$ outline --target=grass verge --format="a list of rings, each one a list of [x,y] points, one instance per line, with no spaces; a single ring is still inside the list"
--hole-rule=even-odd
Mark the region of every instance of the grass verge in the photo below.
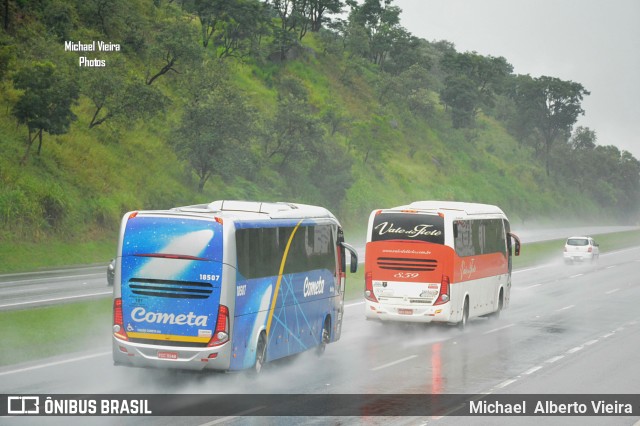
[[[110,298],[13,311],[0,312],[0,339],[3,349],[0,353],[0,365],[7,365],[39,359],[76,351],[89,350],[97,346],[102,347],[109,343],[111,324],[111,310],[112,302]]]
[[[113,238],[105,238],[97,241],[81,242],[70,242],[48,241],[41,243],[23,243],[17,244],[9,242],[0,242],[0,273],[29,272],[47,268],[75,265],[83,265],[97,263],[107,264],[111,258],[115,257],[117,242],[117,236]]]

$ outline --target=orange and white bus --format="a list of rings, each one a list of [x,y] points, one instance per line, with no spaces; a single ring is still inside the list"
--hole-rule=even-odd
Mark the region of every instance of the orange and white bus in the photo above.
[[[462,329],[470,318],[498,313],[508,306],[511,286],[511,254],[520,255],[520,241],[510,230],[509,221],[501,209],[491,205],[471,203],[435,201],[418,201],[405,206],[376,210],[371,213],[368,224],[365,263],[365,294],[367,319],[378,319],[384,321],[425,322],[440,322],[458,324]]]

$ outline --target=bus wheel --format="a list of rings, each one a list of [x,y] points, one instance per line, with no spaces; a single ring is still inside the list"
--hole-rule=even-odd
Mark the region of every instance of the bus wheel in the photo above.
[[[330,319],[328,316],[325,320],[322,332],[321,341],[319,345],[316,350],[316,352],[318,356],[322,355],[325,351],[326,349],[326,345],[329,343],[330,339]]]
[[[256,359],[254,367],[254,373],[259,374],[262,370],[266,361],[266,354],[267,344],[266,335],[263,331],[259,337],[258,342],[256,348]]]
[[[461,321],[458,323],[458,327],[460,330],[464,330],[467,324],[468,319],[469,315],[469,303],[468,298],[465,298],[462,317]]]
[[[498,305],[497,309],[493,314],[491,317],[494,319],[498,319],[500,316],[501,312],[503,308],[503,302],[504,298],[502,289],[501,288],[498,301]]]

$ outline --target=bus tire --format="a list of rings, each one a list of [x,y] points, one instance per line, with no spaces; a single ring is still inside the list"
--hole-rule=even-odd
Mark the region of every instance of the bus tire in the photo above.
[[[329,315],[325,319],[322,331],[321,337],[321,341],[316,349],[316,353],[319,357],[324,353],[326,349],[326,345],[329,343],[331,335],[331,321]]]
[[[468,297],[466,297],[464,303],[462,317],[459,323],[458,324],[458,328],[463,331],[466,327],[468,321],[469,313],[469,301]]]
[[[500,293],[499,294],[497,310],[495,311],[491,317],[491,318],[496,319],[500,317],[504,304],[504,296],[503,289],[500,289]]]
[[[263,368],[266,363],[266,355],[267,343],[266,334],[263,330],[260,335],[256,347],[256,358],[254,366],[253,371],[256,375],[260,374]]]

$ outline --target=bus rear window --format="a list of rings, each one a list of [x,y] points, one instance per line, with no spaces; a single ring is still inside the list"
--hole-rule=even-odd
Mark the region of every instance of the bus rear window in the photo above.
[[[374,217],[372,230],[371,241],[404,240],[429,242],[439,244],[444,244],[444,219],[437,215],[414,213],[380,213]]]

